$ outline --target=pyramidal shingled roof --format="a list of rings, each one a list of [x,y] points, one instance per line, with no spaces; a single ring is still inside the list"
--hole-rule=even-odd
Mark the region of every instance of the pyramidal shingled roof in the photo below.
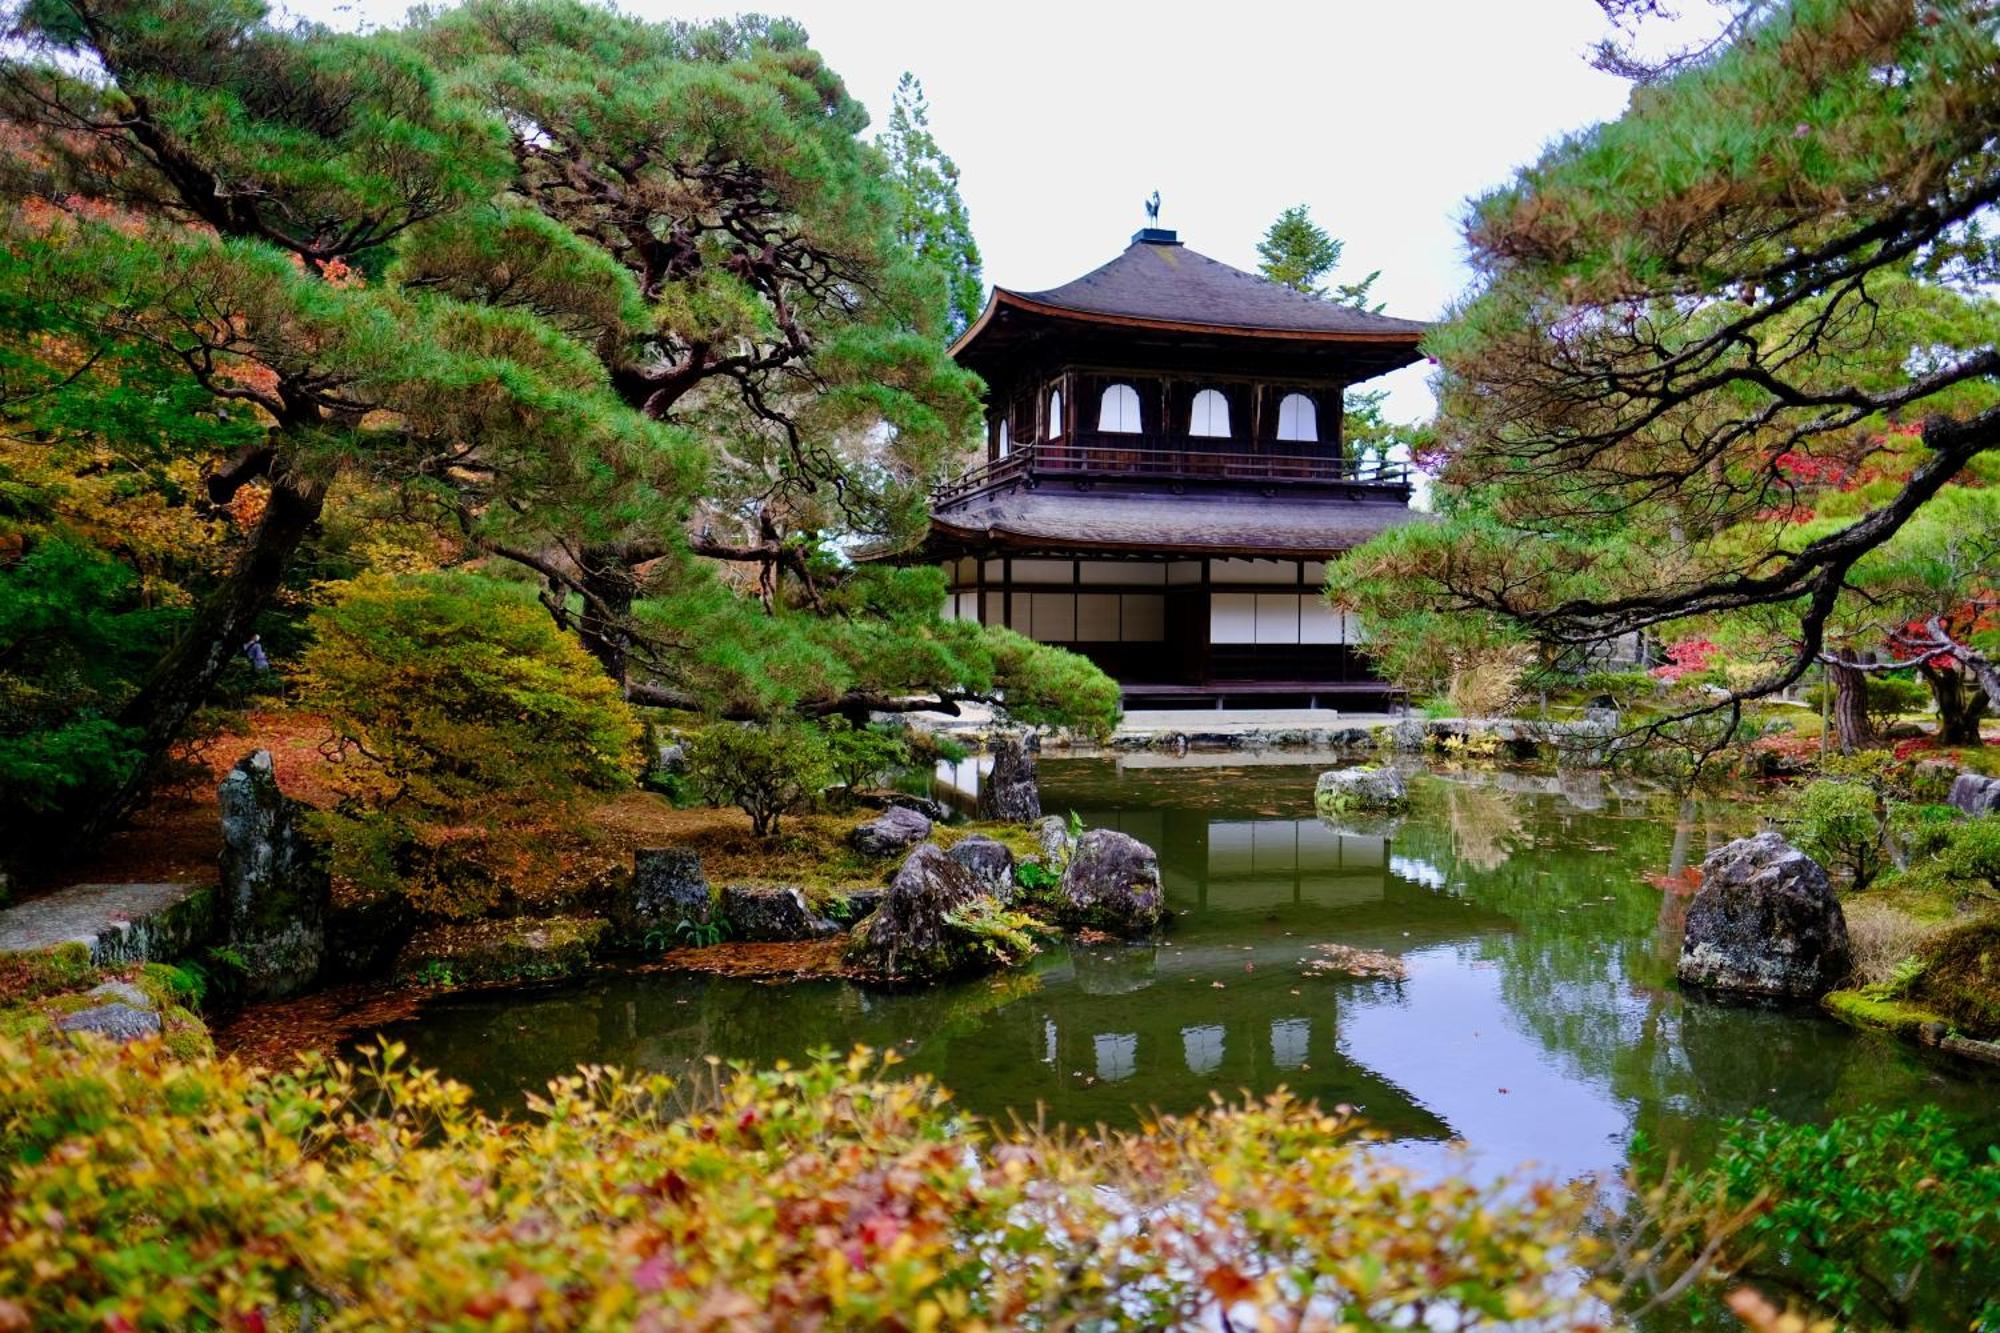
[[[1271,280],[1231,267],[1170,240],[1152,240],[1142,233],[1119,256],[1080,278],[1047,291],[1006,293],[1028,303],[1097,316],[1252,330],[1392,337],[1422,335],[1426,323],[1370,313],[1300,292]]]

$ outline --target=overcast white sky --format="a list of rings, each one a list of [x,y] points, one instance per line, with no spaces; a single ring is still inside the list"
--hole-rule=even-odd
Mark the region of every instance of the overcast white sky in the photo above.
[[[1594,0],[1297,0],[1233,0],[1206,4],[1023,0],[1003,5],[881,0],[628,0],[621,8],[643,16],[701,18],[755,9],[789,14],[806,24],[815,44],[882,124],[899,73],[909,68],[926,84],[936,136],[959,164],[988,282],[1028,291],[1058,285],[1113,257],[1143,222],[1142,200],[1156,188],[1165,199],[1161,220],[1193,248],[1238,267],[1255,268],[1255,241],[1282,207],[1301,202],[1347,246],[1344,275],[1383,270],[1376,292],[1392,315],[1435,317],[1468,282],[1457,222],[1466,198],[1496,184],[1560,134],[1619,114],[1628,85],[1588,67],[1583,55],[1605,29]],[[285,10],[342,27],[399,22],[409,0],[285,0]],[[1393,416],[1428,416],[1427,367],[1416,366],[1386,378]]]

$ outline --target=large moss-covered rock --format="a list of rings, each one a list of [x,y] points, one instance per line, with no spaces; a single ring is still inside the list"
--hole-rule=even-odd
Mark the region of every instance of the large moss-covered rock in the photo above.
[[[723,888],[720,907],[732,939],[748,942],[787,942],[825,938],[839,933],[840,927],[813,910],[800,888],[787,885],[738,884]]]
[[[1112,829],[1090,829],[1079,838],[1064,870],[1053,911],[1058,924],[1070,929],[1092,929],[1128,936],[1145,935],[1158,928],[1163,915],[1164,899],[1157,854],[1143,842]]]
[[[1008,823],[1031,823],[1043,816],[1038,787],[1038,765],[1027,738],[1019,735],[1002,735],[992,739],[993,765],[981,781],[977,805],[979,818]]]
[[[650,932],[674,932],[683,921],[699,924],[708,924],[716,910],[716,895],[705,874],[699,853],[685,848],[643,848],[635,851],[633,872],[626,887],[614,897],[610,914],[619,937],[628,944],[642,941]]]
[[[856,928],[845,957],[851,965],[889,980],[929,980],[994,966],[999,960],[980,947],[981,941],[951,918],[964,919],[981,901],[992,902],[974,873],[951,858],[935,844],[925,843],[913,849],[892,881],[882,905]]]
[[[1408,807],[1408,794],[1401,774],[1391,767],[1357,767],[1325,772],[1320,775],[1315,791],[1315,806],[1321,813],[1336,814],[1358,811],[1384,813],[1400,812]]]
[[[322,963],[330,885],[324,851],[303,832],[300,805],[279,792],[269,751],[258,750],[238,761],[219,786],[223,847],[220,868],[226,938],[245,961],[244,989],[252,998],[275,998],[297,994],[314,984]]]
[[[1690,986],[1773,998],[1816,999],[1836,987],[1851,972],[1851,955],[1844,915],[1823,868],[1776,833],[1769,831],[1724,845],[1704,861],[1702,886],[1689,907],[1677,972],[1681,981]]]
[[[965,836],[951,846],[946,855],[976,875],[984,890],[1003,902],[1010,901],[1016,890],[1014,871],[1015,858],[1011,848],[988,836],[976,833]]]

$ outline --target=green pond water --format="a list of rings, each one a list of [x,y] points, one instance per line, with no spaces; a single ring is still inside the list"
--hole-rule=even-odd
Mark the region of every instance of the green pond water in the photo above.
[[[469,1084],[485,1106],[503,1110],[582,1061],[682,1072],[710,1057],[766,1062],[859,1043],[898,1050],[907,1069],[934,1074],[974,1112],[1131,1125],[1142,1109],[1191,1110],[1219,1093],[1290,1087],[1330,1105],[1348,1103],[1394,1137],[1397,1152],[1419,1160],[1462,1139],[1477,1172],[1531,1164],[1558,1178],[1620,1166],[1634,1132],[1700,1157],[1724,1120],[1762,1107],[1792,1119],[1821,1120],[1862,1106],[1937,1102],[1963,1121],[1977,1143],[2000,1141],[2000,1079],[1989,1069],[1849,1028],[1812,1010],[1731,1005],[1681,994],[1672,979],[1686,897],[1656,884],[1748,827],[1752,813],[1742,801],[1689,806],[1588,775],[1562,777],[1510,771],[1427,774],[1412,780],[1413,812],[1392,827],[1334,827],[1312,815],[1315,765],[1177,765],[1156,760],[1044,760],[1044,807],[1129,832],[1159,849],[1172,926],[1158,945],[1055,946],[1022,971],[930,990],[888,993],[839,982],[768,983],[675,974],[605,975],[557,988],[443,997],[388,1032],[418,1058]],[[1399,954],[1409,973],[1400,984],[1307,973],[1319,941]]]

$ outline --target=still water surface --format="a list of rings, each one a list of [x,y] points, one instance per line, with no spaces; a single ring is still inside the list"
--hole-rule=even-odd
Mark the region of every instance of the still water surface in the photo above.
[[[1026,970],[922,992],[882,993],[839,982],[768,983],[679,975],[603,976],[560,988],[442,998],[388,1033],[500,1110],[582,1061],[681,1072],[712,1056],[763,1062],[861,1043],[902,1052],[908,1069],[934,1074],[977,1113],[1131,1125],[1141,1109],[1190,1110],[1217,1093],[1290,1087],[1327,1104],[1353,1104],[1415,1160],[1463,1139],[1479,1169],[1498,1171],[1526,1162],[1559,1177],[1621,1166],[1633,1132],[1699,1157],[1723,1120],[1763,1107],[1789,1118],[1819,1120],[1871,1104],[1941,1103],[1982,1143],[2000,1141],[2000,1080],[1989,1070],[1848,1028],[1811,1010],[1747,1007],[1684,997],[1672,980],[1686,895],[1657,885],[1748,825],[1741,803],[1695,808],[1586,775],[1562,779],[1518,772],[1438,773],[1412,781],[1413,812],[1401,821],[1337,828],[1312,815],[1316,765],[1218,766],[1129,759],[1043,761],[1044,807],[1129,832],[1159,849],[1172,927],[1159,945],[1052,948]],[[1409,971],[1401,984],[1305,973],[1316,941],[1399,954]]]

